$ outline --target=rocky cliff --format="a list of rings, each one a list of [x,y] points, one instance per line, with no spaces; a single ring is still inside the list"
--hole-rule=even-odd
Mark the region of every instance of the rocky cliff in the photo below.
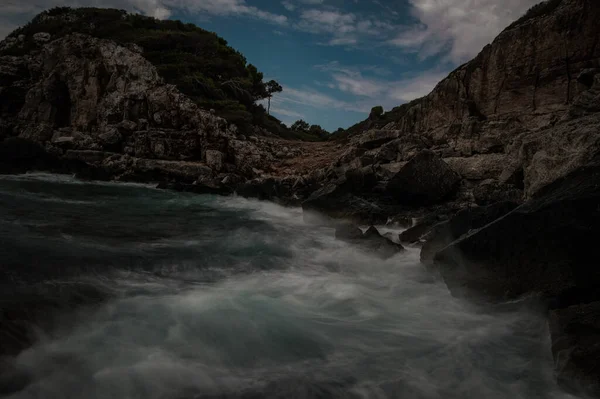
[[[598,162],[600,149],[600,3],[594,0],[553,0],[552,5],[511,25],[473,60],[454,71],[428,95],[355,127],[348,139],[324,143],[294,143],[261,134],[241,134],[235,126],[205,110],[162,79],[139,47],[74,33],[56,38],[39,31],[32,37],[12,37],[0,44],[0,49],[34,46],[24,53],[0,57],[0,174],[39,169],[74,172],[89,178],[161,183],[163,187],[202,193],[237,194],[304,205],[308,221],[331,223],[330,216],[373,222],[394,221],[411,226],[415,217],[419,222],[400,236],[403,243],[427,242],[422,251],[422,262],[435,265],[454,294],[462,295],[464,290],[488,300],[514,299],[522,295],[540,295],[549,303],[551,332],[559,379],[567,386],[582,384],[600,392],[597,358],[599,338],[597,320],[600,278],[589,258],[598,236]],[[349,226],[339,226],[338,236],[390,255],[402,250],[371,230],[369,235]]]
[[[234,126],[202,109],[162,79],[137,45],[123,45],[78,33],[54,38],[48,33],[38,32],[32,37],[13,36],[0,44],[5,55],[25,45],[34,47],[20,55],[0,56],[0,138],[17,137],[37,144],[64,168],[64,161],[70,161],[68,170],[85,168],[94,177],[163,182],[167,185],[197,183],[193,190],[229,193],[235,190],[251,195],[297,203],[304,201],[307,209],[327,211],[335,203],[335,215],[382,221],[393,215],[413,216],[428,213],[441,205],[450,214],[471,204],[487,205],[500,200],[523,201],[546,185],[589,161],[599,149],[597,97],[600,93],[598,36],[600,32],[595,22],[600,16],[600,5],[591,0],[563,0],[547,11],[522,19],[505,30],[473,60],[454,71],[427,96],[400,107],[385,115],[381,121],[361,125],[380,129],[359,131],[344,142],[294,145],[262,135],[242,135]],[[428,150],[434,156],[414,156]],[[14,156],[4,164],[17,164]],[[414,173],[423,177],[417,184]]]
[[[473,60],[461,66],[440,82],[428,96],[399,107],[379,118],[373,118],[350,129],[353,133],[347,141],[349,149],[336,163],[344,169],[373,166],[384,179],[388,170],[396,170],[422,149],[432,150],[463,178],[462,192],[469,201],[483,204],[497,200],[504,193],[513,199],[530,197],[541,188],[589,161],[599,150],[598,120],[598,83],[597,76],[600,59],[599,30],[596,22],[600,16],[600,4],[591,0],[564,0],[552,3],[547,12],[521,20],[505,30]]]
[[[203,110],[173,86],[165,83],[152,64],[143,57],[139,48],[134,46],[124,47],[113,42],[75,33],[53,41],[49,36],[37,34],[37,49],[24,56],[0,56],[0,137],[5,140],[5,155],[0,163],[5,171],[22,171],[33,167],[26,160],[16,158],[40,152],[21,150],[26,145],[37,146],[44,154],[45,164],[39,164],[39,156],[35,155],[34,167],[61,170],[65,168],[95,178],[140,181],[190,183],[201,182],[211,187],[224,186],[235,188],[236,184],[261,175],[264,168],[276,166],[279,159],[301,155],[302,149],[286,147],[283,141],[272,140],[267,143],[264,137],[247,137],[239,133],[236,128],[207,110]],[[19,40],[4,42],[3,46],[19,46]]]

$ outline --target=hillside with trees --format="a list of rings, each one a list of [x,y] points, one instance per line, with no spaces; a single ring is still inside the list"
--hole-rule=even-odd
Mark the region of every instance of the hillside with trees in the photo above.
[[[46,32],[57,38],[73,33],[81,33],[127,45],[134,44],[142,48],[144,57],[152,63],[166,82],[172,84],[203,108],[215,110],[216,114],[235,124],[243,131],[251,131],[253,126],[258,126],[280,137],[290,139],[306,139],[306,134],[289,128],[270,114],[270,110],[256,102],[267,99],[270,109],[270,101],[273,95],[284,90],[277,81],[264,82],[262,73],[239,52],[228,45],[227,41],[214,33],[177,20],[160,20],[115,9],[58,7],[41,13],[29,23],[13,32],[8,36],[16,38],[23,34],[27,41],[24,46],[4,50],[0,55],[24,55],[34,49],[33,35],[40,32]]]

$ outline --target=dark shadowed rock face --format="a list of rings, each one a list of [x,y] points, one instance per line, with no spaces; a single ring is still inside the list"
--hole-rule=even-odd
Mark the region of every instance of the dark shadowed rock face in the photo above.
[[[441,265],[442,274],[452,292],[459,295],[470,293],[493,300],[506,300],[533,293],[560,298],[575,290],[581,293],[596,289],[600,281],[600,271],[592,252],[600,233],[600,167],[597,162],[571,174],[547,187],[538,197],[482,229],[452,244],[435,256],[435,261]]]
[[[355,188],[350,181],[344,179],[335,183],[330,183],[312,193],[309,198],[302,203],[302,207],[305,212],[309,212],[313,211],[326,214],[335,218],[343,218],[374,223],[378,223],[385,222],[390,212],[376,200],[371,200],[355,194]]]
[[[600,301],[587,304],[575,305],[562,309],[550,310],[549,324],[552,341],[552,351],[556,365],[556,372],[558,381],[563,387],[576,391],[583,391],[596,396],[600,395]]]
[[[566,388],[600,394],[600,283],[600,273],[596,253],[600,231],[600,162],[596,160],[539,191],[532,200],[490,224],[451,244],[437,253],[434,260],[453,295],[473,297],[490,301],[510,300],[526,295],[540,295],[548,300],[550,307],[550,330],[558,380]],[[423,256],[429,258],[437,245],[435,238]],[[446,235],[450,236],[446,225]]]
[[[459,212],[453,217],[449,221],[443,222],[433,227],[427,234],[426,241],[421,250],[420,258],[422,263],[429,264],[433,263],[434,256],[439,251],[443,249],[464,235],[469,233],[473,230],[481,228],[490,223],[505,215],[516,208],[519,204],[511,202],[501,202],[485,207],[474,207],[465,209]]]
[[[407,161],[420,150],[429,149],[442,157],[461,178],[470,182],[474,202],[480,205],[532,197],[538,190],[589,162],[600,150],[599,107],[600,91],[600,46],[596,45],[599,34],[600,3],[590,0],[562,0],[546,13],[520,21],[506,29],[472,60],[459,67],[439,83],[429,95],[398,107],[384,114],[378,122],[372,119],[349,129],[351,148],[347,154],[356,154],[356,150],[362,150],[361,157],[368,158],[384,172],[393,164]]]
[[[399,203],[411,205],[415,205],[432,204],[443,200],[454,194],[458,186],[460,178],[450,167],[433,152],[427,150],[419,153],[412,159],[397,173],[390,180],[387,187],[388,192],[392,194]]]

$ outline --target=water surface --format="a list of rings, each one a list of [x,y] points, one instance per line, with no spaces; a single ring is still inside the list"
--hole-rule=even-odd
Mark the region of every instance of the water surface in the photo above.
[[[383,261],[333,238],[333,230],[304,225],[301,211],[258,201],[167,192],[140,185],[82,183],[63,176],[36,174],[0,178],[0,297],[4,320],[0,327],[17,335],[26,330],[34,344],[18,354],[10,354],[12,341],[6,340],[3,349],[8,355],[0,363],[0,392],[11,398],[399,398],[405,399],[500,398],[568,398],[554,383],[547,324],[537,307],[525,302],[498,309],[479,307],[451,297],[444,283],[421,267],[417,248]]]

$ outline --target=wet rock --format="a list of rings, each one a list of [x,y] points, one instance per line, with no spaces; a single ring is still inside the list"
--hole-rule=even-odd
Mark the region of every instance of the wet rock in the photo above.
[[[391,179],[387,187],[388,192],[394,196],[399,203],[410,205],[420,205],[433,204],[441,201],[447,198],[456,192],[460,178],[455,172],[432,151],[427,150],[419,153],[412,159],[397,173]]]
[[[400,244],[400,241],[399,234],[394,233],[390,232],[386,232],[388,233],[383,234],[383,238],[384,237],[391,241],[395,243]]]
[[[547,297],[560,298],[575,290],[581,293],[595,291],[600,283],[600,273],[593,253],[600,230],[600,162],[596,162],[576,171],[548,186],[533,199],[485,227],[451,244],[435,256],[435,262],[440,265],[440,271],[453,294],[475,296],[494,301],[512,299],[529,294],[541,294]]]
[[[400,244],[396,243],[380,234],[378,230],[373,226],[370,227],[363,233],[361,229],[350,223],[341,223],[336,226],[335,235],[337,239],[345,241],[379,257],[385,259],[389,258],[405,250]]]
[[[333,183],[328,184],[312,193],[309,198],[302,202],[303,211],[308,212],[315,211],[326,214],[331,217],[340,219],[342,218],[377,223],[386,221],[389,212],[377,202],[360,197],[352,193],[350,188],[342,182],[337,184]]]
[[[416,223],[400,234],[400,240],[402,243],[413,244],[417,244],[424,240],[428,235],[432,228],[442,222],[447,221],[449,217],[443,212],[440,213],[432,212],[423,217],[419,218]]]
[[[596,396],[600,395],[600,301],[584,304],[580,304],[561,309],[551,310],[549,316],[549,324],[552,343],[552,351],[555,362],[557,379],[560,385],[567,389],[578,393],[582,392]]]
[[[405,250],[402,245],[395,243],[391,240],[381,235],[377,229],[373,225],[366,230],[361,239],[361,245],[381,258],[389,258]]]
[[[432,227],[430,231],[422,235],[426,237],[426,241],[422,247],[420,257],[422,263],[428,264],[432,264],[436,253],[452,243],[464,235],[482,227],[505,215],[516,208],[519,204],[512,202],[500,202],[493,205],[482,207],[472,207],[460,211],[448,221],[440,223]]]

